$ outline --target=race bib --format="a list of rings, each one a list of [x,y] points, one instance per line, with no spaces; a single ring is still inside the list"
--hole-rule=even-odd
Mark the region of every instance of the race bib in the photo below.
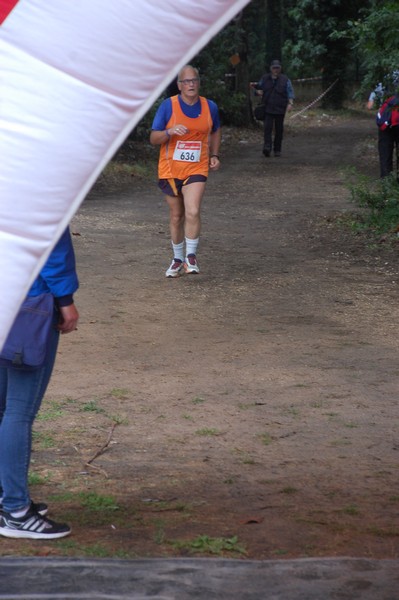
[[[191,142],[183,141],[178,141],[175,148],[173,156],[173,160],[182,162],[195,163],[200,161],[202,142],[198,141]]]

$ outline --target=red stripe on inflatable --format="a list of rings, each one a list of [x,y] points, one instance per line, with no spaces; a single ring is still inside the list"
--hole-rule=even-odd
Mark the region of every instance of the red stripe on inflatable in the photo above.
[[[19,0],[1,0],[0,5],[0,25],[1,25],[16,5],[17,4]]]

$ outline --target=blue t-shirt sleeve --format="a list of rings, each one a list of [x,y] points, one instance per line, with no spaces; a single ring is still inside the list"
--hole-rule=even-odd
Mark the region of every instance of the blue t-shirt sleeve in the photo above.
[[[212,129],[212,133],[216,131],[220,128],[220,120],[218,108],[215,102],[211,100],[207,100],[210,111],[213,124]]]
[[[161,131],[165,130],[167,124],[172,114],[172,106],[171,99],[167,97],[161,104],[155,114],[152,125],[152,130]]]
[[[28,295],[33,296],[48,290],[57,298],[61,298],[68,297],[69,303],[72,303],[72,295],[79,288],[79,283],[76,271],[75,255],[69,228],[69,226],[63,234],[53,249],[39,275],[33,284]],[[63,305],[67,304],[64,301]]]

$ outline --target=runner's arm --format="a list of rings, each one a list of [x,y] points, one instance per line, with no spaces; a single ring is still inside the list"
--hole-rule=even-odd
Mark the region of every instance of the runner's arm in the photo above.
[[[209,153],[209,168],[212,170],[216,170],[220,167],[220,163],[219,152],[221,141],[221,129],[220,127],[215,131],[211,132],[210,136]]]

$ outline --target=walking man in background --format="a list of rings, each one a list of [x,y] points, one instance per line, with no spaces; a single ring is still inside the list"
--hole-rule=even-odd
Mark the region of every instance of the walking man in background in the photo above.
[[[265,107],[264,126],[264,140],[263,153],[267,158],[274,150],[274,157],[281,157],[285,113],[292,109],[295,96],[292,84],[288,77],[282,73],[282,67],[279,60],[272,60],[270,67],[270,73],[266,73],[258,83],[250,83],[254,89],[262,92],[262,103]]]

